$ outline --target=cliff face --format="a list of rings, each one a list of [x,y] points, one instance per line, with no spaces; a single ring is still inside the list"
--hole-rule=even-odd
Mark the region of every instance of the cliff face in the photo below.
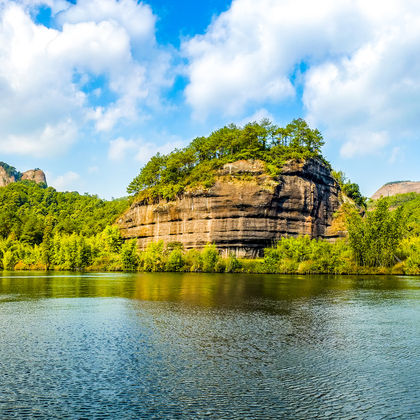
[[[18,172],[12,167],[13,171],[8,171],[0,164],[0,187],[3,187],[11,183],[13,183],[19,180],[26,180],[33,181],[37,183],[47,183],[45,173],[39,169],[29,170],[23,173]]]
[[[21,178],[22,180],[26,180],[33,181],[37,183],[46,183],[46,178],[45,174],[42,170],[38,169],[34,169],[36,170],[29,170],[23,173]]]
[[[264,163],[257,161],[240,161],[225,165],[220,171],[215,185],[208,190],[185,193],[181,198],[169,202],[163,201],[156,204],[134,203],[118,222],[124,238],[137,238],[139,249],[144,249],[148,243],[160,240],[167,242],[181,242],[185,249],[201,248],[209,242],[216,244],[219,249],[227,253],[233,252],[238,256],[254,257],[260,255],[265,247],[269,246],[285,235],[309,235],[313,237],[324,237],[332,220],[332,216],[339,206],[338,193],[340,189],[327,168],[320,161],[312,160],[305,163],[299,162],[289,162],[283,169],[281,175],[275,181],[264,173]]]
[[[392,196],[398,194],[410,193],[411,192],[420,193],[420,182],[402,181],[403,182],[398,182],[386,184],[374,193],[371,198],[374,200],[379,199],[382,195],[383,197]]]
[[[7,185],[16,181],[15,176],[11,175],[11,176],[8,175],[5,169],[1,166],[0,167],[0,187],[6,186]]]

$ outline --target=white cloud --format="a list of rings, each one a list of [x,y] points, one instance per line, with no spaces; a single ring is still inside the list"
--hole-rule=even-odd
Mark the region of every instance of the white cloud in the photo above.
[[[88,173],[91,174],[98,173],[99,171],[99,167],[95,165],[93,166],[88,167]]]
[[[77,132],[89,126],[92,121],[97,131],[110,131],[122,120],[136,121],[142,113],[142,106],[151,103],[156,103],[161,87],[172,83],[166,76],[169,65],[168,55],[157,47],[155,39],[155,18],[149,6],[130,0],[80,0],[77,5],[61,1],[25,1],[0,3],[0,149],[6,153],[17,153],[40,156],[47,150],[50,154],[66,150],[77,138]],[[33,21],[31,12],[41,4],[50,5],[61,26],[55,28],[48,28]],[[89,92],[86,87],[89,82],[101,77],[104,85]],[[115,98],[98,106],[98,98],[105,89]],[[90,94],[96,101],[90,102]],[[63,130],[66,125],[70,130]]]
[[[56,177],[52,179],[51,184],[53,187],[60,191],[73,190],[78,190],[80,187],[81,176],[76,172],[70,171],[62,175]]]
[[[289,76],[301,61],[311,56],[315,59],[321,59],[330,54],[336,54],[353,49],[366,29],[350,1],[340,1],[326,0],[319,2],[307,0],[280,1],[274,0],[235,0],[229,10],[218,17],[208,29],[205,35],[197,36],[183,43],[183,52],[190,61],[186,71],[191,81],[186,90],[187,101],[193,108],[196,116],[205,117],[208,113],[221,111],[228,115],[239,115],[248,103],[262,104],[266,101],[279,101],[295,95],[295,90]],[[359,25],[357,31],[352,30],[355,19]]]
[[[420,60],[417,52],[420,41],[420,14],[416,17],[408,17],[402,18],[385,30],[378,32],[375,39],[363,45],[350,56],[315,66],[306,74],[304,102],[308,110],[308,118],[314,124],[323,124],[333,137],[342,137],[346,142],[342,150],[344,155],[353,155],[356,149],[349,143],[356,144],[359,154],[370,154],[381,149],[390,142],[385,138],[400,139],[412,135],[420,129],[420,104],[418,100],[420,93]],[[359,139],[355,140],[354,131],[358,131]]]
[[[57,155],[64,152],[75,140],[77,136],[77,130],[72,121],[68,120],[57,124],[53,126],[46,124],[40,132],[36,130],[30,133],[18,134],[10,134],[6,137],[0,140],[0,150],[4,153],[11,153],[19,155],[24,155],[29,154],[35,157],[42,157],[48,155]]]
[[[261,108],[256,111],[251,115],[242,119],[239,123],[238,125],[243,126],[251,122],[260,122],[264,119],[267,119],[273,122],[274,122],[274,117],[269,111],[264,108]]]
[[[143,41],[154,43],[154,29],[156,18],[153,14],[151,8],[146,4],[142,3],[138,4],[135,0],[120,0],[117,2],[113,0],[78,0],[77,4],[69,8],[59,16],[59,22],[66,25],[66,23],[75,24],[83,22],[93,22],[98,23],[107,21],[110,22],[116,22],[120,27],[125,28],[130,38],[138,42]]]
[[[159,146],[156,143],[146,142],[141,139],[125,139],[121,137],[111,141],[108,150],[108,159],[115,161],[123,161],[129,157],[144,165],[153,156],[158,153],[165,154],[169,153],[176,148],[181,148],[185,146],[185,142],[180,139],[176,136],[164,136],[167,137],[171,137],[171,141]]]
[[[371,154],[375,154],[379,150],[389,143],[389,138],[386,132],[370,132],[363,130],[360,131],[354,130],[346,136],[347,140],[346,141],[341,148],[340,153],[344,157],[353,157],[359,155]]]
[[[215,113],[239,117],[252,107],[257,109],[267,103],[281,103],[302,91],[303,101],[309,122],[322,128],[327,138],[334,138],[343,143],[341,151],[343,157],[374,153],[389,146],[394,140],[410,136],[420,129],[420,104],[418,100],[420,92],[420,3],[407,0],[370,1],[358,0],[323,0],[316,2],[309,0],[262,0],[258,2],[251,0],[234,0],[229,10],[216,18],[203,35],[199,35],[183,42],[183,53],[189,61],[185,70],[190,82],[185,91],[187,102],[192,106],[194,117],[203,118]]]
[[[120,161],[125,159],[127,152],[132,151],[136,152],[139,146],[134,140],[126,140],[121,137],[111,141],[108,152],[108,159],[116,161]]]

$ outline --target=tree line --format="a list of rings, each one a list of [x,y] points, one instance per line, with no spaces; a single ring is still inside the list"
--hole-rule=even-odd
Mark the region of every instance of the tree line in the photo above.
[[[323,138],[319,130],[310,128],[303,119],[296,119],[284,127],[280,127],[267,120],[250,123],[242,127],[232,124],[215,131],[207,137],[197,137],[185,148],[177,149],[166,155],[159,153],[152,157],[128,186],[127,190],[129,194],[137,195],[137,199],[172,199],[188,189],[199,187],[209,188],[214,184],[217,169],[227,163],[245,159],[258,159],[265,162],[267,171],[270,175],[275,176],[280,175],[282,167],[287,160],[294,159],[299,159],[319,158],[329,165],[322,156],[321,149],[324,144]]]
[[[16,239],[10,236],[0,240],[0,268],[7,270],[69,270],[92,271],[207,272],[288,273],[313,274],[318,273],[341,274],[420,274],[420,237],[417,229],[413,228],[417,214],[410,211],[412,200],[403,201],[406,204],[390,211],[391,204],[404,198],[379,199],[365,215],[361,214],[359,209],[349,204],[344,206],[348,238],[339,240],[333,243],[320,239],[312,239],[307,236],[282,238],[276,245],[265,249],[263,258],[254,260],[238,259],[233,254],[223,258],[214,244],[208,244],[201,250],[184,250],[182,243],[151,242],[144,251],[139,251],[135,240],[123,241],[118,227],[108,225],[101,231],[89,237],[75,232],[69,234],[51,230],[44,233],[43,241],[38,244]],[[413,200],[420,200],[420,195],[416,195]]]

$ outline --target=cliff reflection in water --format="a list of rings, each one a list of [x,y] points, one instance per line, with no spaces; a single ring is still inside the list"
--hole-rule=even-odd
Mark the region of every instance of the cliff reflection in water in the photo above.
[[[410,279],[393,276],[301,276],[279,275],[175,273],[135,273],[131,274],[67,273],[47,273],[31,272],[27,273],[4,272],[0,273],[0,295],[4,295],[2,300],[56,298],[93,297],[117,297],[147,301],[179,302],[204,307],[225,307],[246,308],[251,300],[254,307],[260,301],[264,309],[269,301],[287,301],[311,299],[318,297],[324,297],[333,301],[335,298],[346,299],[346,292],[350,292],[354,299],[354,289],[359,290],[358,297],[363,299],[363,290],[368,289],[383,292],[377,296],[383,298],[386,293],[395,290],[408,290],[416,287],[410,285]]]
[[[420,411],[419,377],[420,341],[419,319],[420,278],[250,275],[159,273],[142,274],[10,273],[3,272],[0,279],[0,418],[234,418],[286,418],[392,418],[396,412],[400,418],[417,418]]]

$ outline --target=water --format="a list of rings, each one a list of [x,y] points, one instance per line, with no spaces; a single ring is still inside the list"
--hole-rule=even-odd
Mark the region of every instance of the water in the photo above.
[[[3,273],[0,277],[0,418],[181,418],[197,418],[368,419],[420,419],[420,278],[386,277],[356,277],[190,274],[75,274]]]

